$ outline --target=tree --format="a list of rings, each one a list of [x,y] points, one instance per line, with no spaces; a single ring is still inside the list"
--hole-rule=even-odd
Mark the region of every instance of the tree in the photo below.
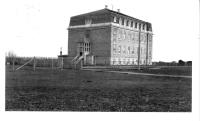
[[[185,64],[186,63],[182,60],[179,60],[178,63],[179,66],[184,66]]]
[[[14,70],[15,63],[16,55],[13,51],[9,51],[7,54],[6,61],[6,63],[12,64],[13,66],[13,72]]]
[[[187,66],[192,66],[192,61],[187,61],[186,64],[187,62]]]

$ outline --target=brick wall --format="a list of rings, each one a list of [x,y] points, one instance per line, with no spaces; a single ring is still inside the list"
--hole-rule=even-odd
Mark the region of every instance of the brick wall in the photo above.
[[[82,39],[84,39],[86,31],[89,33],[89,38],[91,45],[91,54],[95,56],[96,61],[95,61],[97,65],[100,64],[109,64],[111,51],[111,40],[110,42],[111,34],[111,28],[108,26],[104,26],[106,27],[99,27],[76,29],[69,29],[68,40],[68,56],[71,57],[75,57],[77,54],[77,42],[81,40]]]

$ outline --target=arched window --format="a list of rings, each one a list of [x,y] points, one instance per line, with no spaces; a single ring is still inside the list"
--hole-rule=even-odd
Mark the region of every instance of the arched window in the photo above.
[[[126,21],[126,26],[129,26],[129,20]]]
[[[131,27],[133,27],[133,21],[131,21]]]
[[[121,18],[117,17],[116,22],[119,23],[119,19]]]
[[[143,24],[143,29],[142,27],[143,31],[145,28],[145,24]]]
[[[115,15],[113,18],[113,22],[117,23],[115,22],[117,22],[117,17]]]
[[[124,25],[124,19],[122,17],[122,25]]]
[[[119,24],[122,25],[122,18],[119,18]]]

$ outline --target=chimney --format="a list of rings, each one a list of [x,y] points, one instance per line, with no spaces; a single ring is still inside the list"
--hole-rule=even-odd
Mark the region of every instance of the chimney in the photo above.
[[[62,46],[60,49],[60,55],[62,55]]]
[[[120,9],[117,9],[117,12],[120,12]]]
[[[108,5],[105,5],[105,9],[109,8],[108,7]]]

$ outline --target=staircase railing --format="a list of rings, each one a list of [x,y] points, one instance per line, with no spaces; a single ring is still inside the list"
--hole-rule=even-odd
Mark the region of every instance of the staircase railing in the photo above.
[[[75,59],[72,59],[72,63],[73,63],[78,59],[79,55],[78,55],[73,58]]]
[[[79,57],[74,63],[74,64],[78,64],[84,57],[83,55]]]

